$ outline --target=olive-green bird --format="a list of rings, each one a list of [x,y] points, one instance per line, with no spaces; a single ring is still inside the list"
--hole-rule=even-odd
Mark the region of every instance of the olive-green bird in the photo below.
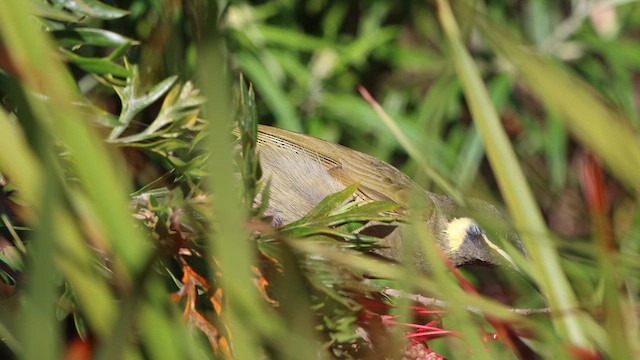
[[[426,191],[413,182],[409,177],[391,165],[366,154],[313,137],[259,124],[258,129],[258,150],[264,177],[271,180],[270,196],[267,213],[273,217],[275,225],[283,225],[294,221],[305,215],[326,196],[344,189],[354,183],[358,184],[357,197],[364,201],[392,201],[407,210],[410,197],[420,196],[424,198],[425,208],[425,225],[430,230],[444,254],[457,266],[473,263],[504,265],[514,264],[509,256],[489,239],[486,233],[474,219],[478,219],[483,224],[491,224],[493,231],[507,237],[523,253],[524,248],[504,217],[492,204],[476,199],[467,200],[467,207],[463,209],[447,196]],[[368,231],[379,236],[383,232],[382,248],[374,251],[379,255],[398,262],[405,254],[412,254],[414,262],[422,272],[429,272],[429,265],[418,241],[412,238],[405,224],[372,226]]]

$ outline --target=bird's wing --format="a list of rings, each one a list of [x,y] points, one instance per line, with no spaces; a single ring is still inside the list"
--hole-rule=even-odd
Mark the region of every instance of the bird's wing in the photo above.
[[[390,201],[406,207],[408,198],[417,186],[410,178],[391,165],[366,154],[348,148],[306,135],[296,133],[268,126],[258,125],[258,141],[259,147],[267,147],[284,151],[289,151],[306,156],[321,163],[333,177],[346,186],[359,183],[358,195],[366,200]]]

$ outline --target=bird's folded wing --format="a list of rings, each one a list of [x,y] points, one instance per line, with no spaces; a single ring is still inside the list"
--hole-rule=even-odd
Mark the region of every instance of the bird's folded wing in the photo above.
[[[415,183],[399,170],[384,162],[366,154],[348,148],[306,135],[296,133],[272,127],[258,125],[258,142],[259,146],[277,149],[284,152],[289,151],[301,154],[321,163],[333,177],[346,186],[359,183],[358,195],[368,201],[391,201],[405,207],[407,200],[416,187]]]

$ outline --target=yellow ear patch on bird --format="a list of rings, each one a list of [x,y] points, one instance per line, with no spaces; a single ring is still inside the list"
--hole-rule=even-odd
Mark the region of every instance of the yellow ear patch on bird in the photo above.
[[[458,251],[462,246],[466,237],[471,226],[477,226],[475,221],[473,219],[466,217],[461,218],[455,218],[448,223],[446,229],[443,231],[446,237],[449,247],[452,252]]]

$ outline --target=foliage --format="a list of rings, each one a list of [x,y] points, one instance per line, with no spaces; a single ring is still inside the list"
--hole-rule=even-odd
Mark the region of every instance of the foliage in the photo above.
[[[570,5],[546,1],[467,2],[315,1],[243,2],[167,1],[32,0],[0,2],[0,294],[0,358],[369,358],[458,358],[471,355],[478,358],[637,358],[640,353],[637,312],[640,236],[637,195],[639,158],[637,82],[640,63],[637,35],[640,19],[636,2],[576,1]],[[427,276],[362,254],[379,246],[378,239],[355,231],[367,222],[409,221],[397,217],[395,203],[350,201],[357,184],[326,198],[302,219],[278,228],[264,212],[271,184],[260,176],[256,123],[268,123],[339,142],[399,165],[428,188],[460,198],[473,195],[504,202],[529,253],[528,259],[507,248],[518,265],[518,274],[498,269],[452,269],[443,261]],[[355,89],[361,84],[374,98],[361,98]],[[393,119],[398,128],[389,130],[380,117]]]

